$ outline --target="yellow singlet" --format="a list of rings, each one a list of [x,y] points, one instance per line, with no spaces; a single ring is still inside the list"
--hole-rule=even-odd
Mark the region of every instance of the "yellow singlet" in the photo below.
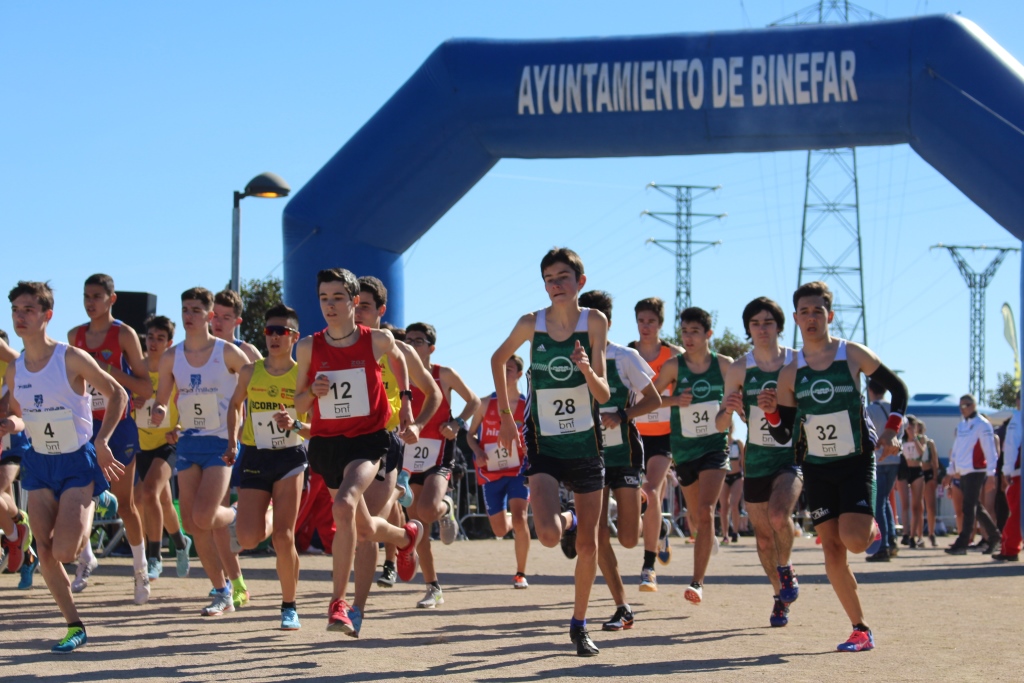
[[[252,376],[247,389],[246,415],[241,438],[242,443],[246,446],[275,448],[288,446],[270,446],[276,437],[281,437],[269,414],[277,413],[282,405],[301,422],[307,419],[304,415],[295,416],[294,402],[297,374],[297,364],[284,374],[279,376],[272,375],[265,369],[265,358],[255,362]],[[261,438],[262,445],[258,444],[254,430],[254,419],[260,429],[267,431]]]
[[[381,357],[379,364],[382,375],[382,381],[384,385],[386,397],[391,407],[391,415],[385,426],[386,430],[394,430],[399,424],[399,412],[401,408],[401,400],[397,380],[390,366],[387,355]]]
[[[167,422],[168,426],[164,428],[148,428],[149,421],[151,409],[155,402],[155,398],[148,400],[141,409],[131,411],[138,425],[139,443],[141,450],[154,450],[167,444],[165,435],[178,424],[179,415],[176,403],[177,391],[176,386],[169,401],[169,413]],[[159,372],[148,372],[155,397],[158,385]]]

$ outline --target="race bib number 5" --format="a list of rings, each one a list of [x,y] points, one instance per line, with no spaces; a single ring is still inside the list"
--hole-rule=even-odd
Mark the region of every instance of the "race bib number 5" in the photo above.
[[[221,427],[217,394],[213,393],[205,393],[203,394],[179,394],[178,405],[180,420],[183,428],[187,430],[215,430]]]
[[[365,368],[351,368],[353,369],[330,371],[319,373],[326,376],[330,384],[328,394],[318,399],[318,403],[321,419],[343,419],[367,416],[370,412]]]
[[[35,452],[41,454],[53,454],[72,453],[79,449],[78,439],[72,416],[69,411],[53,411],[44,413],[25,412],[23,417]]]
[[[421,438],[416,443],[406,447],[406,460],[409,464],[409,470],[414,473],[420,473],[424,472],[437,464],[443,445],[443,441],[438,439],[427,439]]]
[[[593,416],[590,409],[590,394],[586,384],[574,388],[560,389],[540,389],[536,391],[539,413],[540,433],[544,436],[556,436],[584,432],[594,427]]]
[[[849,416],[845,410],[824,415],[807,415],[804,424],[804,429],[807,440],[809,454],[818,457],[842,457],[855,452],[855,444]]]
[[[715,421],[720,405],[716,400],[711,402],[696,403],[684,408],[679,408],[682,435],[687,438],[697,438],[718,433]]]

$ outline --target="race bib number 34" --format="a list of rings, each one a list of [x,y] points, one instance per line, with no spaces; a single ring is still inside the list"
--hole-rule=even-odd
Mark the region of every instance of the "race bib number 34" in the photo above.
[[[275,450],[293,447],[300,445],[300,438],[297,431],[287,430],[280,430],[274,417],[274,412],[269,411],[252,413],[250,418],[252,422],[253,432],[257,448],[267,450]],[[295,416],[294,408],[286,408],[288,413],[294,420]]]
[[[325,375],[328,379],[330,386],[327,394],[317,400],[321,419],[342,419],[368,416],[370,411],[365,368],[351,368],[353,369],[330,371],[319,373]]]
[[[697,438],[718,433],[715,421],[720,405],[716,400],[711,402],[695,403],[685,408],[679,407],[682,435],[687,438]]]
[[[590,394],[586,384],[574,388],[558,389],[537,389],[540,430],[542,436],[556,436],[584,432],[594,427],[593,416],[590,409]]]
[[[808,446],[808,453],[813,456],[826,458],[846,456],[855,452],[855,444],[849,416],[845,410],[824,415],[807,415],[804,424],[804,429]]]
[[[28,433],[32,442],[32,447],[35,452],[41,454],[55,454],[72,453],[79,449],[78,438],[72,416],[69,411],[54,411],[43,413],[24,413],[24,419]]]
[[[187,430],[193,429],[198,430],[216,430],[221,426],[217,394],[212,392],[202,394],[179,394],[178,405],[180,420],[182,427]]]

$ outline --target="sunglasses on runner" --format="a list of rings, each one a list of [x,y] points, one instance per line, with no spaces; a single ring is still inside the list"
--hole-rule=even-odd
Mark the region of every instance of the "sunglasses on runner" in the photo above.
[[[264,327],[264,336],[285,336],[291,333],[295,333],[298,331],[287,326],[277,325],[269,325]]]

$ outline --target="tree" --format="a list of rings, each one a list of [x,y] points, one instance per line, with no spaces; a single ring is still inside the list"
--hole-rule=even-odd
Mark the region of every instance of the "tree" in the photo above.
[[[1017,390],[1013,373],[997,373],[998,382],[996,388],[987,392],[987,402],[990,407],[997,409],[1016,409],[1016,404]]]
[[[240,328],[240,338],[256,346],[265,357],[268,353],[263,332],[265,324],[265,314],[268,309],[277,304],[282,302],[282,279],[270,277],[264,279],[252,279],[242,282],[240,295],[243,303],[242,320]]]

